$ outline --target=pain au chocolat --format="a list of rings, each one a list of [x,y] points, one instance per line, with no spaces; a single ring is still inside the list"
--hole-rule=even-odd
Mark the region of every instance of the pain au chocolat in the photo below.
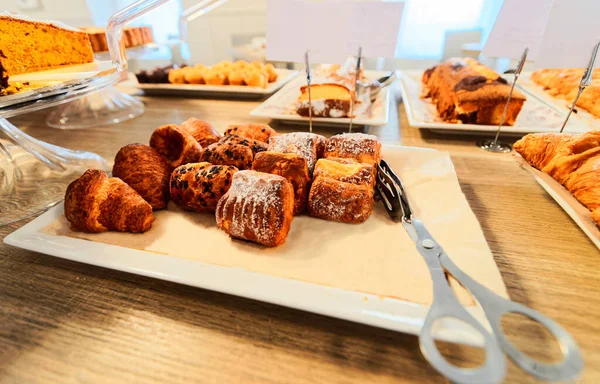
[[[293,217],[294,203],[294,196],[293,187],[284,177],[245,169],[234,174],[231,187],[227,193],[219,200],[216,211],[217,226],[233,237],[248,240],[271,247],[277,246],[284,243],[288,234]]]
[[[171,176],[170,187],[170,193],[173,201],[184,209],[189,211],[202,212],[214,212],[219,200],[230,188],[233,176],[238,169],[232,166],[220,165],[215,165],[205,162],[182,165],[174,170]]]
[[[430,97],[435,105],[440,118],[447,122],[456,123],[491,125],[499,125],[511,88],[502,77],[492,70],[471,58],[464,59],[453,59],[429,69],[423,74],[422,81],[423,91],[422,98]],[[506,112],[504,124],[513,126],[526,98],[520,91],[514,90]]]
[[[252,168],[255,171],[278,175],[287,179],[292,184],[294,191],[294,215],[302,214],[306,208],[307,201],[311,177],[310,178],[306,160],[303,156],[293,153],[267,152],[258,153],[255,157]]]

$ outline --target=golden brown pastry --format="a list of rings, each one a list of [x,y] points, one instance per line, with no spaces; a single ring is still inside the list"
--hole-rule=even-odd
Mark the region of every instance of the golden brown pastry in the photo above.
[[[224,85],[227,83],[228,79],[228,73],[218,68],[213,68],[208,71],[204,76],[204,80],[206,84],[213,85]]]
[[[65,216],[70,223],[73,230],[93,233],[111,231],[116,231],[138,233],[144,232],[150,229],[154,220],[151,206],[132,188],[120,179],[115,177],[109,178],[106,172],[100,170],[90,169],[68,186],[65,194],[64,207]]]
[[[264,70],[267,72],[268,76],[268,82],[274,82],[277,80],[278,76],[273,65],[269,63],[264,66]]]
[[[150,146],[165,157],[171,169],[173,169],[183,164],[197,162],[203,149],[190,133],[173,124],[169,124],[160,127],[155,130],[151,136],[150,141]]]
[[[181,123],[180,128],[181,128],[191,134],[194,138],[203,148],[211,144],[218,142],[222,137],[220,133],[209,123],[205,121],[194,118],[189,118],[189,119]]]
[[[270,137],[276,135],[276,131],[269,126],[265,124],[255,124],[251,123],[249,124],[233,124],[228,126],[224,133],[225,135],[234,134],[246,138],[255,140],[260,141],[264,143],[268,143]]]
[[[313,181],[308,200],[308,211],[311,216],[327,220],[348,223],[361,223],[367,220],[372,213],[374,204],[373,193],[373,188],[366,185],[360,185],[344,182],[327,177],[318,177]]]
[[[169,181],[171,170],[164,157],[160,155],[157,151],[149,146],[141,144],[130,144],[120,149],[116,156],[112,172],[113,176],[121,179],[131,187],[138,193],[152,206],[153,210],[158,210],[166,208],[169,197]]]
[[[230,165],[242,170],[251,168],[254,156],[251,148],[248,146],[231,142],[219,142],[210,145],[203,150],[199,160],[213,164],[220,165]]]
[[[244,73],[242,69],[239,69],[235,68],[233,69],[232,69],[228,76],[229,84],[232,85],[244,85]]]
[[[377,163],[381,160],[381,144],[376,136],[359,133],[346,133],[333,136],[328,140],[323,157],[328,158],[328,157],[351,158],[363,163],[367,163],[373,165]]]
[[[234,173],[231,187],[227,193],[219,200],[216,211],[217,225],[231,236],[255,242],[272,247],[280,245],[284,243],[290,228],[293,217],[294,203],[294,194],[292,185],[281,176],[247,170]]]
[[[499,74],[475,60],[470,58],[463,59],[453,59],[429,69],[424,73],[422,78],[423,92],[422,96],[431,98],[437,109],[440,118],[447,122],[456,123],[492,125],[496,125],[500,123],[511,87]],[[513,125],[526,99],[522,93],[515,89],[510,100],[504,121],[505,125]]]
[[[264,152],[259,152],[255,157],[252,167],[255,171],[279,175],[287,179],[292,184],[294,192],[294,216],[305,212],[307,202],[310,180],[306,159],[302,156],[294,153]]]
[[[243,60],[237,60],[237,61],[233,63],[232,68],[242,69],[249,65],[249,64],[247,61]]]
[[[289,133],[276,136],[272,136],[269,140],[268,150],[271,151],[285,153],[295,153],[304,157],[307,161],[309,173],[312,176],[315,164],[319,156],[319,152],[324,152],[322,151],[324,137],[316,134],[303,132],[296,132],[294,133]]]
[[[363,163],[359,163],[351,159],[327,158],[317,160],[314,172],[314,179],[321,177],[325,177],[344,182],[359,185],[365,185],[374,188],[376,171],[374,165]]]
[[[178,68],[170,70],[168,74],[168,79],[169,83],[176,84],[185,84],[185,75],[188,67],[183,67],[185,68]]]
[[[239,170],[233,166],[215,165],[205,162],[182,165],[175,169],[171,175],[170,190],[173,202],[180,206],[185,210],[197,212],[214,212],[219,200],[230,188],[233,175]]]
[[[187,67],[190,68],[186,71],[184,71],[184,79],[186,83],[193,84],[204,84],[204,74],[206,69],[207,68],[200,64],[198,64],[193,67]]]
[[[267,144],[263,142],[251,139],[245,138],[235,134],[228,134],[222,138],[220,142],[226,143],[230,142],[231,143],[243,145],[248,146],[252,151],[255,156],[258,152],[267,151]]]
[[[257,87],[266,88],[268,84],[268,75],[261,70],[256,69],[252,68],[253,69],[247,69],[244,73],[244,83],[248,86],[252,86]]]
[[[523,158],[536,168],[547,173],[560,183],[576,198],[592,212],[592,217],[596,224],[600,226],[600,186],[600,132],[594,131],[581,134],[563,134],[551,133],[527,135],[515,143],[514,148]]]

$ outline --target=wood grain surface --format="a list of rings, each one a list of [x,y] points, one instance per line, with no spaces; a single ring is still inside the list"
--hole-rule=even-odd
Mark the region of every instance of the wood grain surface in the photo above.
[[[447,382],[422,358],[416,337],[195,288],[68,261],[0,244],[0,381],[8,383],[142,382],[263,383],[354,383]],[[512,299],[547,314],[571,332],[583,350],[586,367],[580,383],[600,383],[600,252],[525,170],[521,169],[511,154],[490,154],[475,147],[476,136],[444,136],[408,127],[401,102],[392,108],[391,121],[386,127],[368,129],[386,143],[435,148],[450,152],[463,190],[481,224]],[[46,110],[10,120],[30,135],[58,145],[97,152],[111,162],[120,147],[133,142],[147,142],[152,131],[161,124],[177,123],[193,116],[210,121],[222,131],[230,123],[249,122],[270,123],[248,115],[258,101],[161,98],[142,98],[147,107],[145,114],[133,120],[113,126],[66,132],[45,127]],[[512,340],[526,352],[545,361],[557,358],[557,347],[548,335],[519,317],[510,317],[505,324]],[[446,343],[440,347],[451,361],[470,366],[481,360],[481,350]],[[535,381],[510,363],[506,383],[530,383]],[[1,239],[28,220],[0,228]],[[283,132],[299,128],[272,123],[274,128]],[[319,133],[331,135],[335,129],[318,129]]]

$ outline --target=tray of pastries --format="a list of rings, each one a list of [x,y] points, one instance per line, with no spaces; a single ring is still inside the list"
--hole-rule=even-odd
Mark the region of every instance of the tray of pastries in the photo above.
[[[548,103],[556,105],[563,111],[570,109],[572,103],[575,99],[583,73],[583,69],[569,68],[559,68],[555,69],[543,69],[532,72],[527,72],[522,74],[518,84],[522,91],[531,96],[536,97]],[[596,69],[593,74],[592,80],[592,84],[586,88],[580,97],[577,103],[574,115],[571,117],[584,122],[593,130],[600,130],[600,70]]]
[[[271,64],[266,64],[256,61],[250,63],[244,60],[232,61],[223,61],[211,66],[207,66],[200,64],[189,66],[176,67],[170,66],[140,71],[135,74],[137,81],[137,87],[149,95],[179,95],[183,96],[204,95],[236,95],[242,97],[259,97],[272,94],[296,76],[299,72],[291,70],[276,68]]]
[[[402,96],[410,125],[417,128],[458,133],[488,133],[496,130],[501,120],[511,87],[510,83],[496,72],[471,58],[455,58],[423,71],[401,71]],[[502,132],[518,135],[538,132],[559,131],[566,115],[565,111],[553,104],[526,94],[519,89],[515,89],[506,111]],[[590,129],[576,118],[568,124],[567,131],[584,132]]]
[[[596,131],[579,134],[561,133],[544,133],[527,135],[515,143],[514,147],[521,165],[530,172],[538,182],[572,218],[599,249],[600,246],[600,132]]]
[[[323,64],[318,66],[313,70],[311,83],[310,100],[306,78],[302,77],[296,78],[274,95],[252,111],[250,115],[294,123],[307,123],[312,113],[313,124],[326,125],[349,125],[350,113],[354,114],[353,124],[378,126],[387,124],[389,117],[389,88],[382,84],[384,79],[393,79],[393,73],[382,71],[360,70],[357,81],[358,86],[353,112],[351,106],[355,85],[356,60],[350,57],[344,64],[340,65]]]
[[[111,174],[91,168],[71,183],[65,192],[65,201],[6,237],[5,243],[63,258],[205,288],[403,332],[418,333],[433,295],[428,269],[402,224],[392,222],[374,192],[377,164],[382,157],[398,172],[427,226],[459,266],[500,295],[506,296],[506,290],[478,222],[462,193],[449,154],[427,149],[382,145],[376,136],[361,133],[335,135],[330,138],[306,132],[277,132],[265,124],[233,124],[218,129],[206,121],[191,118],[181,123],[163,125],[155,129],[146,142],[126,145],[116,153]],[[444,323],[437,331],[438,338],[476,345],[480,338],[463,328]],[[457,285],[457,293],[470,312],[481,319],[482,313],[465,291]]]

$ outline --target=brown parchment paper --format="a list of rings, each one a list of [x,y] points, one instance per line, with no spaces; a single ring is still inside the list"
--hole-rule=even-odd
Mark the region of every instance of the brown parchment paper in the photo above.
[[[242,268],[250,271],[355,291],[396,298],[417,303],[430,304],[432,299],[432,284],[427,267],[402,225],[391,221],[380,203],[376,203],[375,212],[365,223],[357,225],[329,222],[305,216],[295,217],[286,243],[276,248],[267,248],[254,244],[232,239],[217,228],[214,215],[183,212],[171,203],[166,211],[155,212],[156,219],[151,230],[143,234],[115,233],[88,234],[72,232],[64,216],[42,230],[48,234],[74,237],[218,265]],[[392,147],[384,147],[384,156],[405,184],[411,203],[430,231],[456,264],[482,284],[504,297],[508,297],[504,284],[478,222],[461,191],[448,154],[435,151],[408,151]],[[473,304],[468,293],[455,284],[455,288],[463,304]]]

